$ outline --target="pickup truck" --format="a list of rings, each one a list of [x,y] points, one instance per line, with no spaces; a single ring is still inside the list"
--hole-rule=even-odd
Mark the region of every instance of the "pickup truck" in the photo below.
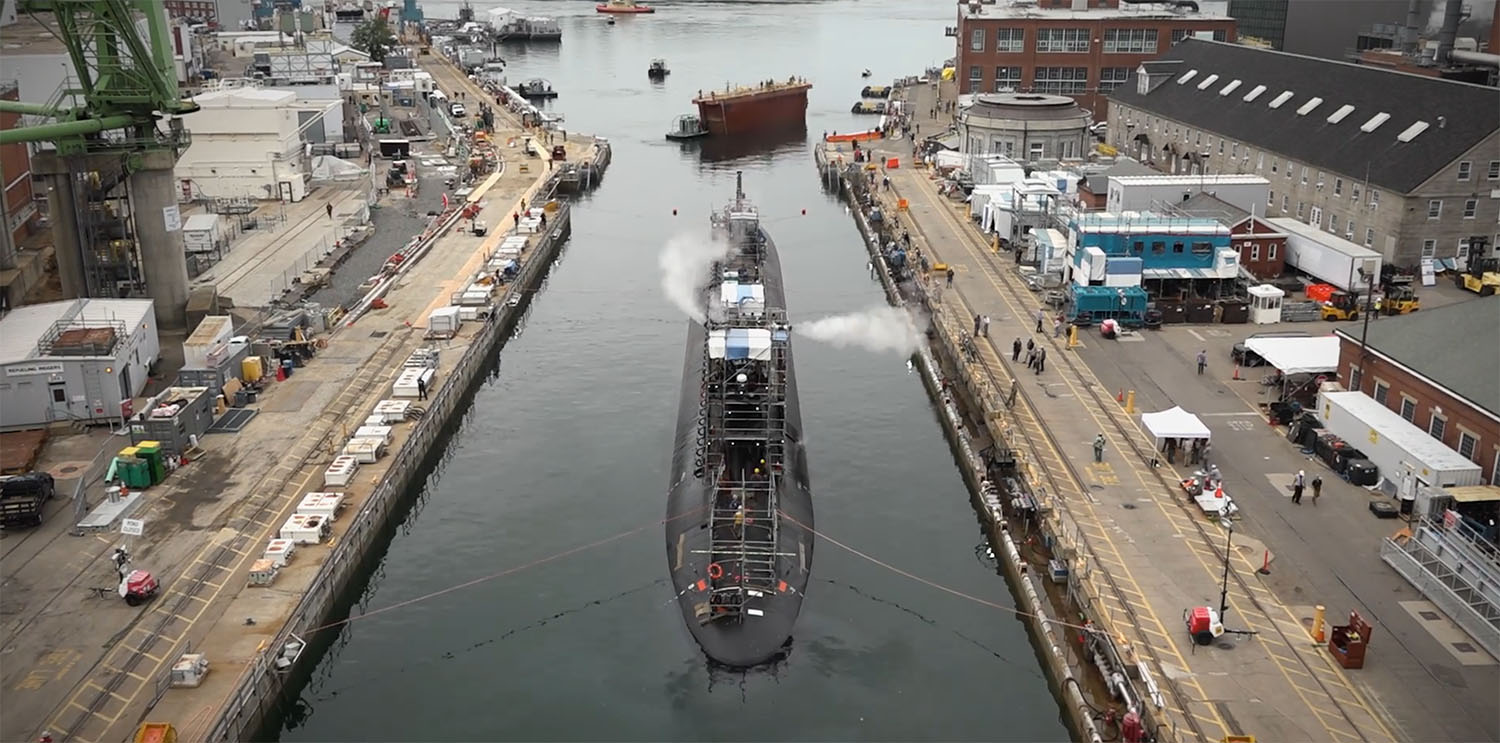
[[[42,472],[33,472],[23,475],[0,477],[0,526],[7,528],[24,528],[38,526],[42,523],[43,507],[46,501],[55,495],[54,481],[52,475]]]

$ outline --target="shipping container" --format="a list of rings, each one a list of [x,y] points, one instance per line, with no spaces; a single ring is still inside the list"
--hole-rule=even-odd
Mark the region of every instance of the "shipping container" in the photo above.
[[[1343,290],[1359,293],[1368,292],[1371,278],[1378,279],[1381,273],[1381,254],[1295,219],[1280,217],[1266,220],[1286,234],[1286,262],[1300,271]]]
[[[1481,468],[1393,411],[1362,392],[1350,391],[1321,391],[1318,398],[1318,411],[1327,432],[1334,434],[1358,449],[1379,468],[1380,476],[1391,483],[1397,491],[1417,485],[1444,487],[1482,484]]]

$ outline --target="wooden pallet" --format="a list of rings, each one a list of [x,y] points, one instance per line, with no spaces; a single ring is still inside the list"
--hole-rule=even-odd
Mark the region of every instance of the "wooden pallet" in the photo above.
[[[33,471],[44,447],[49,433],[46,429],[25,430],[0,434],[0,475],[14,475],[23,474]]]

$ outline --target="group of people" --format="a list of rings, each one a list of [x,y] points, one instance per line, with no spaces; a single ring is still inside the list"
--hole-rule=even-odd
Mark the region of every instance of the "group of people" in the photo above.
[[[1168,464],[1176,464],[1179,452],[1185,452],[1185,464],[1196,465],[1207,461],[1211,445],[1208,439],[1195,439],[1167,438],[1162,443],[1161,450],[1165,457]]]

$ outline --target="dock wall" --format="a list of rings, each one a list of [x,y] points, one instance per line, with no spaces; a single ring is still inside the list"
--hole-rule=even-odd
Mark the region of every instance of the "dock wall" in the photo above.
[[[305,633],[337,617],[341,606],[347,611],[346,593],[359,577],[375,543],[389,536],[384,527],[409,488],[427,473],[432,456],[452,432],[451,419],[463,409],[487,371],[495,365],[495,353],[513,333],[571,233],[570,204],[563,202],[538,240],[533,255],[525,261],[520,274],[495,301],[493,318],[476,336],[445,381],[429,399],[426,414],[415,423],[411,436],[394,455],[386,478],[376,487],[331,551],[314,580],[277,635],[260,650],[255,659],[242,673],[239,685],[216,714],[206,741],[253,740],[273,715],[291,680],[307,670],[295,663],[279,670],[274,665],[288,642],[302,642],[301,665],[321,655],[308,649],[326,646],[326,642],[306,641]],[[545,203],[558,184],[554,175],[539,191],[535,203]]]
[[[986,469],[969,430],[966,413],[980,409],[972,381],[961,374],[947,374],[944,369],[962,369],[962,353],[940,319],[935,317],[926,346],[914,355],[926,389],[941,412],[939,416],[971,496],[971,503],[984,526],[990,546],[1018,603],[1018,616],[1025,624],[1036,652],[1060,705],[1063,718],[1077,740],[1101,743],[1104,739],[1095,720],[1095,714],[1078,676],[1078,659],[1069,649],[1066,634],[1053,616],[1054,609],[1018,547],[996,491],[988,486]],[[857,193],[848,187],[837,164],[826,159],[820,147],[815,150],[818,169],[825,186],[839,193],[846,201],[870,257],[870,266],[892,305],[930,312],[922,301],[909,301],[881,255],[879,234],[866,217]],[[957,377],[956,383],[943,383]]]

